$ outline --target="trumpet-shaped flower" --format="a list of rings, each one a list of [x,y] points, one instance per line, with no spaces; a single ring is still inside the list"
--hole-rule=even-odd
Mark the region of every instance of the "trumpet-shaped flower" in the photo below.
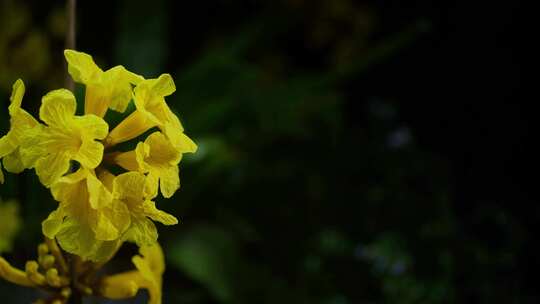
[[[150,298],[149,304],[161,304],[162,292],[162,276],[165,270],[165,264],[163,252],[160,246],[156,243],[155,245],[142,247],[140,249],[140,256],[134,256],[132,261],[143,278],[140,285],[148,290]]]
[[[95,63],[90,55],[72,50],[65,50],[64,54],[68,64],[68,70],[70,74],[75,81],[86,85],[85,108],[85,114],[93,114],[103,118],[108,108],[110,108],[118,112],[124,112],[132,98],[132,84],[139,84],[144,78],[127,70],[122,66],[116,66],[106,71],[101,70]]]
[[[126,205],[121,202],[112,199],[112,195],[96,176],[89,170],[82,168],[75,173],[62,177],[52,186],[51,191],[55,199],[60,202],[58,209],[49,215],[42,225],[44,235],[50,238],[56,238],[63,249],[71,253],[76,254],[84,258],[97,261],[108,258],[113,251],[117,249],[118,240],[130,224],[129,210]]]
[[[145,80],[139,83],[134,90],[134,98],[136,110],[116,127],[112,130],[107,139],[107,143],[109,146],[135,138],[149,129],[158,126],[171,142],[176,149],[183,153],[190,152],[195,152],[197,148],[196,144],[188,137],[184,134],[184,130],[177,116],[171,110],[165,101],[165,97],[171,95],[176,89],[174,82],[169,74],[163,74],[159,78]]]
[[[40,112],[40,119],[48,125],[33,128],[25,134],[21,147],[22,162],[29,167],[34,167],[41,181],[45,186],[49,187],[69,170],[71,159],[79,162],[82,167],[89,169],[95,169],[101,162],[104,148],[102,144],[96,141],[105,138],[108,132],[108,125],[103,119],[93,115],[75,116],[76,106],[75,98],[71,92],[63,89],[50,92],[43,97]]]
[[[154,245],[141,247],[139,250],[140,255],[134,256],[132,260],[137,270],[126,272],[111,276],[106,277],[100,284],[100,292],[106,297],[110,299],[121,299],[130,298],[136,295],[137,291],[141,288],[147,289],[149,294],[149,304],[162,304],[162,277],[165,270],[165,264],[163,252],[158,243]]]
[[[122,167],[128,170],[137,171],[144,173],[148,173],[148,181],[150,189],[156,189],[157,190],[159,184],[163,197],[170,198],[180,186],[179,172],[178,165],[182,157],[182,155],[162,133],[158,132],[153,132],[144,142],[140,142],[137,146],[135,150],[119,154],[115,157],[115,161]]]
[[[24,165],[22,164],[19,146],[20,148],[21,141],[26,131],[38,125],[38,123],[31,115],[21,108],[22,101],[25,91],[24,83],[19,79],[14,83],[9,108],[8,108],[10,116],[10,129],[8,133],[0,138],[0,159],[3,159],[3,164],[7,171],[14,173],[19,173],[25,169]],[[0,183],[2,183],[4,179],[2,169],[0,164]]]
[[[157,242],[158,234],[155,225],[152,220],[160,222],[166,225],[173,225],[178,223],[178,220],[173,216],[157,209],[154,202],[152,200],[156,194],[150,194],[147,190],[147,184],[146,177],[142,174],[138,172],[129,172],[120,175],[115,178],[113,184],[113,199],[116,203],[121,202],[126,205],[129,211],[131,224],[127,230],[124,239],[132,241],[141,246],[153,245]]]

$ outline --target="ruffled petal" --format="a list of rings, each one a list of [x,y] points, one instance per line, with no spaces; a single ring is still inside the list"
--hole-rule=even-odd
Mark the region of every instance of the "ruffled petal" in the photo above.
[[[146,198],[147,198],[151,199],[156,197],[158,193],[159,185],[159,176],[151,172],[147,175],[146,182],[146,189],[145,187]]]
[[[80,148],[78,153],[72,158],[78,161],[84,167],[89,169],[93,169],[97,167],[101,163],[103,156],[104,147],[102,144],[92,140],[84,140]]]
[[[56,126],[62,128],[68,127],[75,114],[76,108],[76,101],[73,93],[65,89],[60,89],[49,92],[42,99],[42,104],[40,108],[40,119],[50,126]]]
[[[51,192],[55,200],[64,203],[74,204],[87,202],[88,198],[88,193],[83,182],[88,175],[88,170],[80,169],[74,173],[64,176],[57,181],[51,188]]]
[[[163,98],[173,93],[176,89],[174,82],[169,74],[162,74],[159,78],[146,80],[140,83],[134,90],[134,100],[137,110],[146,115],[148,119],[152,121],[157,125],[161,126],[167,122],[169,118],[169,114],[170,110]]]
[[[140,285],[148,290],[149,296],[149,304],[162,304],[162,276],[165,269],[164,256],[161,247],[157,243],[152,246],[144,246],[139,249],[142,256],[133,256],[132,261],[141,275],[144,279]]]
[[[101,118],[97,116],[89,114],[91,115],[87,115],[75,117],[75,122],[77,126],[83,130],[83,134],[89,138],[94,139],[99,139],[99,140],[103,139],[108,135],[109,127],[107,123]]]
[[[195,153],[197,150],[197,145],[191,139],[175,126],[171,124],[167,124],[162,128],[161,128],[164,133],[171,142],[174,147],[181,153]]]
[[[158,233],[154,223],[149,219],[143,216],[139,216],[135,217],[132,217],[131,225],[126,234],[126,239],[131,241],[135,243],[139,246],[148,246],[152,245],[156,243],[158,238]]]
[[[51,239],[54,239],[55,237],[61,229],[62,228],[63,220],[65,215],[62,209],[58,207],[58,209],[50,213],[47,219],[45,219],[42,223],[42,231],[45,236]]]
[[[118,199],[123,200],[131,200],[142,203],[145,195],[145,176],[138,172],[129,172],[117,176],[113,183],[113,196]]]
[[[0,140],[0,158],[2,158],[7,155],[13,152],[16,148],[17,147],[14,143],[11,134],[8,133],[8,134],[1,137]]]
[[[126,109],[133,96],[133,92],[131,84],[135,84],[140,82],[144,79],[142,77],[126,70],[123,66],[116,66],[107,71],[103,74],[102,81],[109,89],[109,107],[113,110],[123,113]]]
[[[160,222],[165,225],[173,225],[178,224],[178,222],[177,218],[167,213],[156,208],[155,203],[155,202],[148,200],[143,203],[144,214],[150,218],[155,221]]]
[[[53,153],[41,158],[36,162],[35,169],[38,176],[42,184],[49,187],[61,177],[69,170],[70,166],[70,157],[65,153]]]
[[[121,201],[117,200],[113,200],[111,204],[106,208],[102,210],[104,216],[108,218],[112,222],[119,234],[119,236],[125,232],[129,227],[131,223],[131,219],[128,207]]]
[[[24,164],[22,162],[21,157],[19,151],[19,149],[17,149],[11,153],[7,155],[3,158],[3,164],[6,170],[6,171],[17,174],[22,172],[25,168]]]
[[[180,188],[180,184],[179,171],[178,166],[175,165],[160,171],[160,187],[162,195],[166,198],[172,197],[176,191]]]
[[[181,155],[178,151],[166,137],[160,132],[154,132],[145,140],[145,144],[146,144],[150,147],[150,151],[149,156],[145,158],[145,162],[154,167],[165,167],[172,164],[177,164],[180,160]]]
[[[148,80],[150,86],[154,95],[163,97],[168,96],[172,94],[176,91],[176,87],[171,75],[166,73],[161,75],[156,79],[152,79]]]
[[[62,248],[69,253],[76,254],[84,258],[87,258],[91,256],[95,253],[95,249],[96,241],[94,233],[90,227],[72,218],[66,218],[63,223],[61,230],[56,235],[58,242]]]
[[[82,52],[78,52],[73,50],[65,50],[64,55],[68,64],[68,71],[70,75],[71,75],[75,82],[82,83],[86,84],[95,80],[103,72],[95,63],[92,56]]]
[[[19,150],[21,158],[21,160],[26,168],[33,168],[38,159],[47,153],[46,146],[43,141],[44,135],[44,128],[42,125],[38,125],[38,127],[32,128],[26,131],[21,138],[21,142]]]
[[[25,86],[22,80],[20,79],[19,79],[13,84],[12,89],[12,94],[10,98],[10,104],[8,108],[10,116],[16,116],[21,107],[23,96],[24,98],[25,90]]]
[[[94,209],[101,209],[107,207],[109,207],[113,200],[112,194],[99,179],[89,172],[86,176],[86,185],[88,189],[90,206]]]

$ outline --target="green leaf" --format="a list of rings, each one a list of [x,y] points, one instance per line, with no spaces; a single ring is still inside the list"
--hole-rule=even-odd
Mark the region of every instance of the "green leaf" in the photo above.
[[[236,242],[229,234],[217,227],[203,225],[194,228],[172,246],[168,254],[170,260],[170,264],[182,270],[185,274],[206,287],[213,296],[218,300],[222,302],[230,302],[234,294],[234,288],[233,284],[235,275],[235,271],[239,262],[239,256]]]

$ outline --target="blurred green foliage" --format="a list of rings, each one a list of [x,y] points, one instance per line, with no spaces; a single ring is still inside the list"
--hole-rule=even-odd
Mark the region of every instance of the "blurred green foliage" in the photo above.
[[[183,219],[179,226],[161,231],[160,236],[169,263],[164,282],[164,303],[310,303],[333,304],[364,303],[466,303],[460,290],[463,286],[488,299],[495,299],[488,287],[475,285],[490,274],[459,283],[454,269],[474,265],[484,272],[494,263],[513,263],[512,249],[519,245],[518,241],[496,252],[460,234],[459,221],[454,215],[447,161],[417,145],[414,131],[401,119],[402,105],[381,93],[379,97],[350,93],[364,90],[362,81],[377,64],[384,63],[403,51],[429,30],[429,23],[419,17],[387,34],[378,30],[386,21],[373,5],[347,0],[325,1],[282,0],[268,6],[240,1],[218,1],[212,4],[187,4],[171,1],[154,1],[151,6],[131,1],[119,1],[105,13],[90,3],[80,3],[79,50],[92,53],[103,67],[119,64],[150,78],[169,71],[174,77],[178,91],[167,100],[199,147],[198,153],[181,161],[181,189],[170,202],[159,202],[161,208]],[[8,14],[30,15],[30,11],[8,1],[0,12],[0,89],[3,93],[0,114],[5,118],[10,84],[20,76],[33,85],[43,80],[61,87],[61,77],[48,77],[43,70],[63,71],[60,65],[48,66],[61,59],[61,45],[48,49],[49,38],[41,27],[31,28],[29,18],[13,18]],[[40,222],[55,205],[29,173],[18,177],[8,176],[7,185],[0,189],[2,197],[20,199],[26,228],[17,241],[13,259],[24,260],[39,237]],[[104,38],[94,17],[99,11],[105,19],[112,38]],[[25,42],[12,47],[13,36],[22,37]],[[58,21],[58,14],[53,8],[45,14]],[[36,111],[38,100],[23,101]],[[1,295],[10,288],[0,282]],[[21,299],[21,293],[14,293],[13,299]],[[498,218],[499,209],[489,213]],[[237,18],[242,12],[251,17]]]
[[[36,18],[31,6],[21,1],[1,1],[0,7],[0,90],[9,91],[16,78],[22,78],[28,82],[38,83],[45,88],[59,83],[63,76],[57,60],[53,60],[52,48],[55,44],[62,43],[65,29],[65,16],[61,8],[53,7],[44,18]]]

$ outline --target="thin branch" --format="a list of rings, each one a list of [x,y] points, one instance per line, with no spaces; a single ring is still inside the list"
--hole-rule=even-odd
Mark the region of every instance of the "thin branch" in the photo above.
[[[68,27],[66,31],[65,44],[65,49],[71,49],[75,50],[76,46],[76,0],[67,0],[66,8],[66,12],[68,20]],[[65,87],[70,90],[74,92],[74,83],[72,79],[67,71],[67,64],[66,62],[65,77]]]

